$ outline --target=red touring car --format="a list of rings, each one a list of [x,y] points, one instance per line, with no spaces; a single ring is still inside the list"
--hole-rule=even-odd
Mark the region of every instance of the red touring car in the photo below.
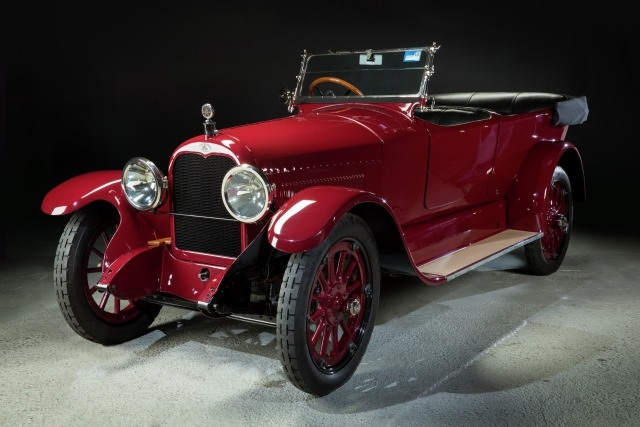
[[[107,345],[128,341],[145,333],[164,305],[198,311],[210,317],[230,316],[272,324],[276,328],[277,350],[286,376],[297,388],[314,395],[325,395],[344,385],[357,369],[372,335],[383,275],[413,275],[428,285],[439,285],[521,246],[532,275],[553,274],[562,264],[571,237],[574,200],[585,199],[585,179],[579,150],[565,138],[569,126],[585,122],[588,112],[586,97],[552,93],[514,92],[434,93],[428,90],[438,45],[424,47],[303,54],[294,90],[283,88],[279,96],[289,111],[286,117],[217,130],[210,103],[203,106],[204,132],[177,145],[164,172],[146,158],[134,157],[120,169],[86,173],[59,184],[46,195],[40,208],[49,215],[70,215],[55,255],[54,282],[60,307],[69,326],[86,339]]]

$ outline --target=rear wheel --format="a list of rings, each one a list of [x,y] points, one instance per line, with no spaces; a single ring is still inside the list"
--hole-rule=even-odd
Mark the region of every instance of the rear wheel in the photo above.
[[[573,223],[573,197],[569,178],[564,169],[558,166],[555,170],[545,198],[545,215],[543,223],[543,235],[541,239],[530,243],[525,246],[525,254],[529,269],[533,274],[542,275],[548,275],[558,270],[564,259],[569,244]]]
[[[100,292],[96,285],[102,273],[105,250],[119,223],[118,215],[110,210],[89,207],[78,211],[72,215],[63,232],[56,253],[54,267],[54,281],[58,302],[65,319],[74,331],[88,340],[104,344],[115,344],[130,340],[144,333],[159,313],[161,306],[141,301],[122,300],[107,292]]]
[[[277,321],[277,344],[284,370],[291,382],[302,391],[319,396],[326,395],[346,383],[351,377],[360,363],[372,334],[380,290],[380,275],[378,253],[373,236],[366,223],[356,215],[346,214],[321,245],[307,252],[292,254],[286,270],[280,292]]]

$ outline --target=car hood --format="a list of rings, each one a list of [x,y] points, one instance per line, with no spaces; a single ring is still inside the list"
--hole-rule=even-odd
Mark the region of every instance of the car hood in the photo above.
[[[220,143],[235,153],[241,163],[252,163],[267,172],[289,167],[311,167],[330,162],[362,162],[381,161],[383,142],[402,127],[406,127],[410,119],[399,111],[373,105],[332,106],[319,107],[311,111],[284,118],[223,129],[214,138],[210,138],[207,142]]]

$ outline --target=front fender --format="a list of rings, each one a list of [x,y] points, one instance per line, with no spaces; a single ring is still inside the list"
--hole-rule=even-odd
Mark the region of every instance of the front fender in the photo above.
[[[105,200],[110,202],[120,210],[119,206],[123,203],[127,203],[123,196],[121,185],[121,171],[117,170],[109,170],[86,173],[72,178],[58,185],[48,192],[42,202],[41,209],[44,213],[51,215],[64,215],[76,211],[92,202],[99,200]]]
[[[95,202],[107,202],[113,205],[117,210],[120,218],[120,222],[106,249],[103,262],[105,267],[109,266],[120,256],[137,248],[147,247],[147,241],[168,237],[170,233],[170,227],[169,216],[156,213],[139,211],[132,207],[127,200],[121,185],[121,171],[117,170],[89,172],[70,179],[58,185],[47,193],[41,205],[42,211],[50,215],[64,215],[74,212]]]
[[[107,288],[111,294],[117,298],[128,300],[133,300],[147,296],[157,291],[160,283],[160,276],[164,246],[160,245],[155,247],[140,247],[125,253],[120,256],[105,269],[98,283],[98,286],[103,286]]]
[[[319,245],[328,235],[342,215],[360,203],[367,202],[383,203],[370,193],[362,190],[335,186],[317,186],[307,188],[297,193],[284,204],[281,208],[272,218],[268,226],[268,241],[273,247],[284,252],[292,253],[305,251]]]
[[[562,163],[562,158],[571,159],[572,163],[579,163],[569,168],[568,173],[582,173],[582,166],[576,147],[570,143],[558,141],[545,141],[536,145],[527,156],[516,174],[507,194],[507,219],[509,228],[539,232],[544,230],[544,220],[546,213],[545,198],[556,166]],[[582,194],[584,189],[578,188],[578,194]],[[579,179],[575,182],[585,182]]]

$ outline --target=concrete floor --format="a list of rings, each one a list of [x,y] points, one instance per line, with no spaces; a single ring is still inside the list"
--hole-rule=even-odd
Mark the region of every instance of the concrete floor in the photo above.
[[[549,277],[534,277],[519,272],[523,254],[515,252],[439,287],[429,287],[412,278],[385,279],[373,338],[358,370],[347,384],[327,397],[315,398],[298,391],[284,378],[275,350],[275,329],[229,319],[209,319],[197,313],[165,307],[147,335],[122,345],[106,347],[82,339],[69,328],[59,312],[52,283],[53,255],[62,223],[56,230],[31,230],[38,235],[26,235],[18,228],[9,231],[10,252],[0,263],[0,425],[5,426],[330,426],[640,426],[640,337],[640,241],[595,235],[576,230],[562,270]]]

